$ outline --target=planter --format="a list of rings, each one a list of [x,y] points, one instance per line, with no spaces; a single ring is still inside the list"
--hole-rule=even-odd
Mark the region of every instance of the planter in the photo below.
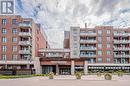
[[[112,75],[109,73],[108,73],[104,75],[104,78],[107,80],[112,80]]]
[[[54,79],[54,74],[55,73],[51,72],[48,74],[49,78],[50,79]]]
[[[76,79],[81,79],[82,75],[82,73],[78,72],[76,74],[75,72]]]

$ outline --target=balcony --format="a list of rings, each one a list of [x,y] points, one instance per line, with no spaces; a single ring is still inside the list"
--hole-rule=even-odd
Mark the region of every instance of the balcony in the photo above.
[[[19,45],[32,45],[31,41],[19,41]]]
[[[81,32],[80,35],[83,36],[96,36],[96,33],[89,33]]]
[[[63,54],[46,54],[46,57],[63,57]]]
[[[24,23],[19,23],[19,27],[23,28],[22,27],[24,28],[27,27],[28,28],[32,26],[31,23],[27,23],[23,22]]]
[[[114,50],[120,51],[119,50],[125,51],[130,50],[130,48],[128,47],[114,47]]]
[[[119,44],[120,43],[125,44],[126,43],[130,43],[130,40],[114,40],[114,43]]]
[[[19,50],[19,54],[31,54],[30,50]]]
[[[31,36],[31,33],[29,32],[19,32],[19,36]]]
[[[114,36],[130,36],[130,33],[114,33]]]
[[[96,50],[96,47],[80,47],[80,50]]]
[[[91,58],[92,57],[96,57],[96,54],[80,54],[80,57],[86,57]]]
[[[119,58],[130,58],[130,55],[128,54],[114,54],[114,57]]]
[[[96,40],[82,40],[81,38],[80,43],[96,43]]]

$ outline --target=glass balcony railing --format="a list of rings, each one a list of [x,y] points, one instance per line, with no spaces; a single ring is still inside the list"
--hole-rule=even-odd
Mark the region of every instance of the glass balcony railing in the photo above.
[[[19,50],[19,54],[31,54],[30,50]]]
[[[80,47],[80,50],[96,50],[96,47]]]
[[[87,35],[92,36],[96,36],[96,33],[85,33],[81,32],[80,35]]]
[[[32,45],[31,41],[19,41],[19,45]]]
[[[63,55],[61,54],[46,54],[46,57],[63,57]]]
[[[114,50],[130,50],[130,48],[128,47],[114,47]]]
[[[128,54],[114,54],[114,57],[120,58],[121,57],[126,58],[130,58],[130,55]]]
[[[80,54],[80,57],[96,57],[96,54]]]
[[[19,32],[19,36],[31,36],[31,33],[29,32]]]
[[[96,40],[82,40],[81,38],[80,43],[96,43]]]
[[[23,23],[19,23],[19,27],[31,27],[32,26],[31,23],[27,23],[21,22]]]
[[[130,43],[130,40],[114,40],[114,43]]]

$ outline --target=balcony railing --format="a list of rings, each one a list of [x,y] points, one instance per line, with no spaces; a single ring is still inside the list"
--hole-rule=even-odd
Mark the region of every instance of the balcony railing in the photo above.
[[[130,36],[130,33],[114,33],[114,36]]]
[[[118,54],[114,54],[114,57],[121,58],[122,57],[126,58],[130,58],[130,55],[128,54],[120,54],[122,55]]]
[[[80,47],[80,50],[96,50],[96,47]]]
[[[63,55],[61,54],[46,54],[46,57],[63,57]]]
[[[19,50],[19,54],[31,54],[30,50]]]
[[[19,45],[32,45],[31,41],[19,41]]]
[[[96,57],[96,54],[80,54],[80,57]]]
[[[81,38],[80,43],[96,43],[96,40],[82,40]]]
[[[24,23],[19,23],[19,27],[31,27],[31,23],[26,23],[22,22]]]
[[[19,32],[19,36],[31,36],[31,33],[29,32]]]
[[[121,51],[126,50],[130,50],[130,48],[128,47],[114,47],[114,50],[123,50]]]
[[[81,32],[80,35],[83,35],[88,36],[86,35],[91,36],[96,36],[96,33],[85,33]]]
[[[114,43],[130,43],[130,40],[114,40]]]

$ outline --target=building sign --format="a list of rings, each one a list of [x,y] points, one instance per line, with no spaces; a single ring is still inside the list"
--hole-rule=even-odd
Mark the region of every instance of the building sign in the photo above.
[[[68,62],[66,61],[51,61],[52,63],[59,64],[66,64]]]
[[[6,15],[7,14],[14,14],[15,2],[14,0],[0,0],[0,14]]]

